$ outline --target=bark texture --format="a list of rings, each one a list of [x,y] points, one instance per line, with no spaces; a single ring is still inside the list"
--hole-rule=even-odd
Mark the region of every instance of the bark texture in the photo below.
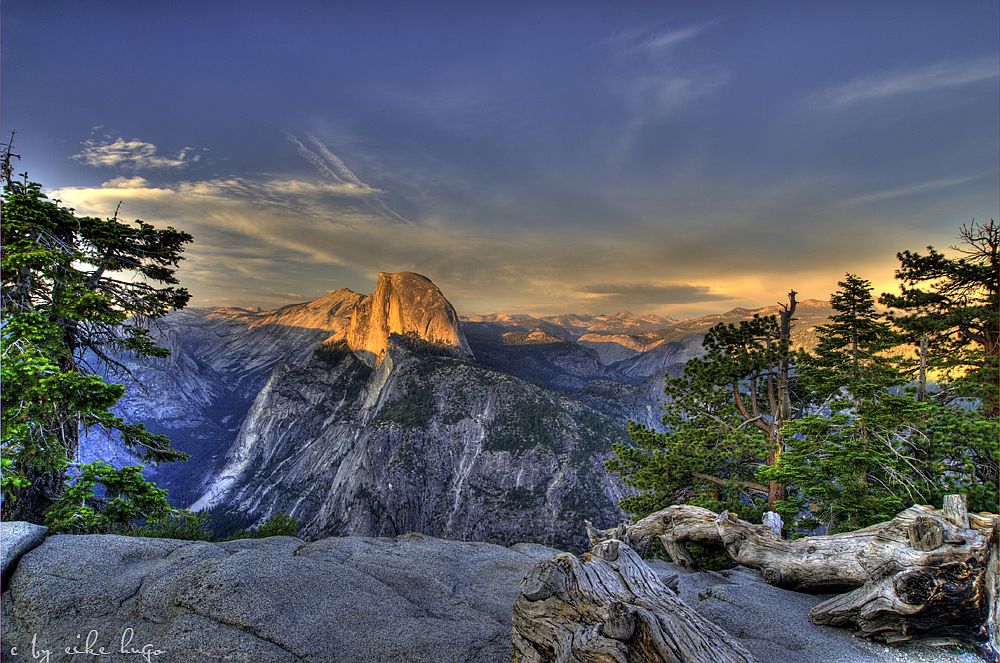
[[[943,510],[921,505],[908,508],[892,520],[849,533],[784,540],[768,527],[740,520],[727,512],[720,514],[698,507],[682,505],[668,507],[635,523],[601,531],[586,523],[591,544],[618,538],[642,553],[653,539],[658,537],[675,563],[692,569],[694,561],[684,545],[690,541],[722,550],[736,563],[759,570],[766,582],[784,588],[809,592],[847,592],[817,605],[809,614],[814,623],[855,628],[866,638],[892,643],[916,641],[942,644],[957,643],[973,644],[988,661],[1000,657],[997,638],[998,565],[1000,561],[1000,515],[968,514],[961,496],[947,496]]]
[[[586,662],[591,663],[751,663],[755,658],[726,632],[705,619],[681,601],[630,547],[614,539],[596,544],[592,551],[578,558],[568,553],[563,553],[536,566],[524,579],[514,607],[512,636],[513,662],[518,663]]]
[[[54,471],[40,472],[35,468],[29,467],[24,471],[30,482],[29,486],[17,490],[16,499],[4,499],[0,511],[0,520],[7,522],[22,521],[38,524],[44,523],[46,513],[60,497],[65,487],[65,480],[61,471]]]

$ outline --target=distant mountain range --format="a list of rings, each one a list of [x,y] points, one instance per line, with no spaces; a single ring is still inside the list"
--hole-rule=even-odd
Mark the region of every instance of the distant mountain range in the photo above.
[[[159,339],[172,353],[167,359],[129,360],[129,367],[142,385],[130,384],[118,410],[170,438],[193,459],[149,470],[169,491],[175,504],[213,511],[217,521],[231,527],[251,525],[278,511],[298,517],[307,535],[339,534],[386,535],[415,531],[452,538],[501,542],[528,541],[566,545],[583,543],[582,519],[611,524],[621,517],[617,504],[627,490],[602,467],[613,443],[623,439],[627,419],[658,425],[658,402],[665,374],[678,374],[687,360],[700,354],[702,334],[714,325],[775,312],[777,308],[735,309],[722,314],[684,320],[630,314],[535,316],[496,314],[460,318],[442,292],[426,277],[406,272],[380,274],[374,294],[363,295],[343,288],[311,301],[267,311],[232,308],[188,309],[169,316],[160,324]],[[826,303],[808,299],[799,304],[794,340],[807,348],[815,342],[815,330],[832,312]],[[134,461],[113,441],[89,435],[84,459],[102,458],[120,465]]]
[[[625,311],[609,315],[591,315],[569,314],[539,317],[499,313],[462,317],[463,328],[475,350],[478,344],[477,358],[488,363],[491,356],[516,353],[508,348],[526,345],[547,346],[553,351],[561,342],[594,351],[592,357],[604,368],[600,372],[610,378],[629,383],[652,377],[659,379],[669,371],[677,371],[689,359],[700,354],[702,337],[712,327],[721,323],[735,323],[757,316],[775,315],[780,309],[779,304],[755,309],[735,308],[724,313],[679,320],[649,315],[637,316]],[[798,303],[792,334],[793,345],[807,349],[814,347],[817,341],[816,327],[827,322],[833,311],[826,301],[808,299]],[[579,378],[585,377],[578,368],[572,371]],[[566,346],[559,355],[572,353]],[[507,349],[498,352],[496,345]],[[519,369],[508,366],[513,372]],[[573,383],[568,377],[564,382]]]
[[[638,316],[626,311],[609,314],[565,314],[539,317],[499,313],[462,317],[464,325],[491,325],[534,335],[513,338],[524,338],[524,342],[540,343],[545,338],[576,342],[596,350],[604,363],[609,365],[630,357],[648,352],[669,343],[681,341],[690,335],[703,334],[715,325],[722,323],[734,323],[757,316],[776,315],[781,309],[780,304],[756,309],[735,308],[723,313],[679,320],[653,315]],[[815,327],[827,322],[833,311],[827,301],[807,299],[798,303],[792,342],[800,347],[811,348],[815,343]]]

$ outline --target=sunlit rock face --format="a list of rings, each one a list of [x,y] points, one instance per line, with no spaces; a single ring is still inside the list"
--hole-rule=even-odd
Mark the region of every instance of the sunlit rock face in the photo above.
[[[130,373],[111,374],[108,379],[126,384],[126,395],[115,409],[128,420],[145,423],[153,432],[169,436],[175,447],[191,455],[190,461],[148,467],[145,472],[170,491],[171,501],[182,506],[198,499],[225,461],[250,407],[276,367],[283,363],[304,364],[318,346],[353,337],[360,356],[372,363],[384,354],[390,333],[409,333],[460,356],[472,356],[453,307],[432,282],[414,273],[380,274],[376,293],[364,296],[343,287],[313,300],[268,311],[228,307],[186,309],[167,316],[154,328],[160,344],[171,352],[163,359],[121,357]],[[83,461],[104,460],[118,466],[137,464],[141,461],[121,447],[119,442],[94,429],[84,434]],[[367,313],[356,317],[359,308]]]
[[[457,356],[472,357],[472,352],[462,331],[457,313],[438,288],[426,277],[410,272],[379,273],[375,292],[354,307],[346,339],[352,350],[369,365],[377,363],[386,353],[390,334],[413,335],[432,344],[452,349]]]
[[[355,308],[368,297],[344,288],[342,288],[307,302],[288,305],[274,310],[262,313],[251,323],[251,328],[266,326],[278,326],[296,329],[314,329],[327,331],[331,336],[341,338],[345,336],[350,325]]]

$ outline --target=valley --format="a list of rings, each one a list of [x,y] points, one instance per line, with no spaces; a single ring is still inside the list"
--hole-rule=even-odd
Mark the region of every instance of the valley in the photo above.
[[[740,321],[771,310],[735,309],[723,314],[682,321],[634,314],[532,316],[497,314],[460,317],[442,292],[426,277],[406,272],[380,274],[372,296],[341,289],[313,300],[268,311],[236,308],[187,309],[165,317],[157,335],[172,354],[164,359],[127,360],[127,395],[117,407],[122,415],[170,438],[191,460],[147,468],[177,506],[210,511],[224,529],[252,526],[278,512],[298,518],[304,535],[396,535],[412,530],[449,538],[507,543],[526,541],[562,546],[582,543],[581,520],[613,522],[622,517],[617,505],[628,490],[602,467],[612,445],[625,439],[624,424],[630,420],[657,427],[664,375],[681,373],[685,362],[701,353],[701,335],[715,323]],[[137,463],[114,442],[91,433],[82,449],[83,459],[111,459],[118,466]],[[794,339],[807,347],[812,328],[826,319],[830,309],[821,301],[802,302]]]

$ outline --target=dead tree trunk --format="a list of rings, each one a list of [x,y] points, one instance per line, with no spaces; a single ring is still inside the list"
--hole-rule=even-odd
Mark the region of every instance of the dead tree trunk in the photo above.
[[[677,598],[633,550],[615,539],[596,544],[591,553],[576,557],[566,552],[537,565],[522,582],[521,591],[514,605],[512,635],[513,663],[749,663],[755,660],[733,637],[701,616]]]
[[[897,515],[893,520],[849,533],[784,540],[767,527],[742,521],[727,512],[719,514],[694,506],[670,506],[633,524],[598,532],[587,523],[591,544],[616,536],[641,551],[657,536],[674,562],[690,568],[695,564],[684,543],[693,542],[723,550],[736,563],[760,570],[766,582],[789,589],[811,592],[850,591],[815,606],[809,616],[814,623],[857,628],[864,637],[894,643],[909,641],[960,642],[972,644],[987,656],[998,656],[997,612],[1000,554],[1000,515],[967,513],[964,500],[948,495],[943,511],[926,506],[913,506]]]
[[[921,402],[926,402],[927,355],[928,343],[928,334],[923,334],[919,341],[919,356],[918,383],[917,400]]]
[[[784,450],[783,429],[784,424],[791,420],[792,411],[789,374],[791,361],[791,328],[797,304],[796,291],[790,290],[788,297],[788,304],[781,304],[782,309],[779,313],[779,344],[781,355],[778,365],[777,396],[777,415],[773,420],[772,446],[768,456],[768,465],[773,466],[777,464]],[[768,485],[768,508],[773,510],[777,501],[784,500],[786,496],[786,487],[772,480]]]

